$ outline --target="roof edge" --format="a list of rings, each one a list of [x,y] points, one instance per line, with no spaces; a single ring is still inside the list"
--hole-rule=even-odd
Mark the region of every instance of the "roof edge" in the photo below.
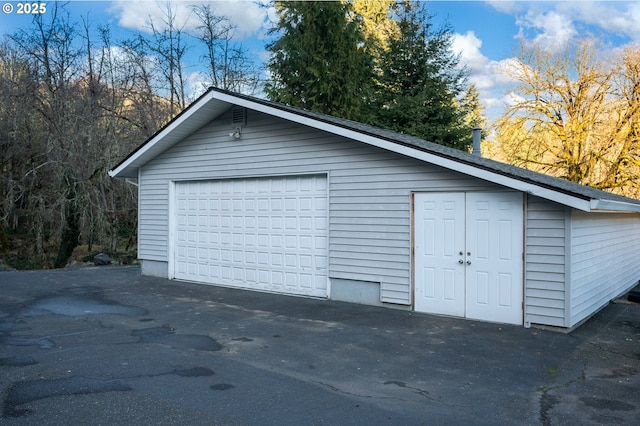
[[[321,120],[311,114],[291,110],[285,106],[273,105],[269,102],[224,92],[217,92],[223,95],[225,101],[230,102],[240,100],[247,108],[251,104],[251,108],[270,115],[275,115],[273,111],[275,110],[286,115],[284,119],[314,128],[336,134],[390,151],[432,163],[453,170],[533,195],[553,201],[584,211],[591,211],[589,204],[591,199],[587,198],[555,188],[548,188],[544,185],[537,182],[529,182],[523,179],[518,179],[500,172],[450,156],[421,149],[417,146],[388,138],[380,135],[332,122],[328,120]]]
[[[134,161],[143,155],[154,145],[151,141],[161,138],[178,126],[199,109],[199,106],[209,101],[213,96],[214,88],[210,87],[209,89],[168,122],[149,138],[130,153],[113,168],[107,172],[110,177],[117,177]],[[122,175],[123,178],[129,175]]]
[[[632,203],[627,202],[610,200],[598,199],[592,199],[590,202],[590,211],[597,212],[621,212],[640,213],[640,205]]]
[[[598,193],[590,194],[548,182],[542,179],[509,173],[508,165],[486,158],[466,158],[472,155],[461,151],[454,153],[443,149],[429,149],[428,142],[402,134],[394,138],[395,133],[361,123],[340,119],[274,102],[213,87],[210,87],[207,91],[151,137],[132,152],[107,174],[112,177],[129,177],[131,170],[127,171],[128,167],[135,167],[135,162],[149,152],[155,144],[173,131],[203,106],[214,100],[227,104],[240,106],[316,129],[341,136],[426,162],[542,198],[586,212],[599,211],[640,212],[640,203],[626,197],[599,198]]]

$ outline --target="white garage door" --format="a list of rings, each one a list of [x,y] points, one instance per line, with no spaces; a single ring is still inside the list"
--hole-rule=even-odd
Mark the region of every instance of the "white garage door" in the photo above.
[[[327,181],[325,176],[300,176],[296,177],[241,179],[176,183],[174,276],[178,279],[290,294],[327,297]]]

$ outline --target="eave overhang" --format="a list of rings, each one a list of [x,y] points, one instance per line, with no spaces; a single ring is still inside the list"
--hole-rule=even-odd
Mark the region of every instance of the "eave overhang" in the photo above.
[[[276,117],[350,139],[416,159],[554,202],[585,212],[603,211],[612,212],[640,212],[640,201],[611,196],[615,199],[595,198],[543,182],[542,174],[538,180],[508,172],[512,167],[485,159],[479,160],[464,152],[452,150],[435,150],[416,145],[391,136],[391,132],[367,130],[372,128],[368,126],[354,126],[358,123],[349,122],[247,96],[235,94],[212,88],[202,96],[109,172],[110,177],[121,177],[136,178],[140,167],[227,111],[235,105]],[[530,176],[536,176],[531,172],[527,172]]]

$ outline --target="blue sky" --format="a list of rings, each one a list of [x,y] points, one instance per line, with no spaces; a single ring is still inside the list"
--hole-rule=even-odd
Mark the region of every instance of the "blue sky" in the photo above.
[[[430,1],[427,6],[435,15],[435,24],[448,21],[455,33],[454,48],[461,54],[461,61],[470,70],[470,80],[477,85],[486,111],[491,118],[498,117],[514,83],[500,70],[514,55],[519,40],[540,42],[553,50],[572,40],[590,34],[602,40],[607,49],[616,49],[631,43],[640,43],[640,1]],[[111,26],[115,42],[128,38],[136,30],[147,31],[149,16],[155,17],[156,22],[161,21],[166,0],[129,1],[71,0],[66,6],[77,23],[88,16],[90,25],[107,24]],[[217,13],[227,16],[237,27],[237,36],[257,59],[265,60],[264,39],[273,11],[258,5],[255,1],[224,0],[209,2]],[[31,16],[17,13],[19,2],[2,0],[4,14],[0,12],[0,33],[6,34],[31,25]],[[189,13],[189,6],[201,2],[197,0],[170,0],[179,22],[183,22],[187,31],[194,25]],[[198,82],[197,64],[190,64],[191,81]]]

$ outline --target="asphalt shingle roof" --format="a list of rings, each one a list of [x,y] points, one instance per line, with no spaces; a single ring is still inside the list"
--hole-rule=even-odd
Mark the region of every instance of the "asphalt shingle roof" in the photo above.
[[[431,142],[409,135],[392,131],[361,123],[290,106],[283,104],[253,97],[224,91],[213,88],[211,90],[219,91],[225,93],[295,114],[303,116],[380,138],[399,144],[412,147],[435,155],[509,177],[538,185],[584,199],[602,199],[623,202],[640,205],[640,200],[622,196],[565,180],[486,158],[477,156],[470,153]]]
[[[128,167],[126,163],[132,159],[136,153],[148,145],[152,145],[163,137],[161,133],[194,107],[195,111],[202,106],[201,101],[212,94],[220,94],[227,98],[241,100],[252,104],[256,104],[334,126],[414,149],[477,169],[486,171],[520,181],[583,200],[601,200],[636,206],[633,210],[640,209],[640,200],[629,198],[575,183],[562,179],[514,166],[434,143],[412,136],[353,121],[322,114],[299,108],[250,96],[227,91],[212,87],[153,136],[141,145],[117,165],[114,170]]]

